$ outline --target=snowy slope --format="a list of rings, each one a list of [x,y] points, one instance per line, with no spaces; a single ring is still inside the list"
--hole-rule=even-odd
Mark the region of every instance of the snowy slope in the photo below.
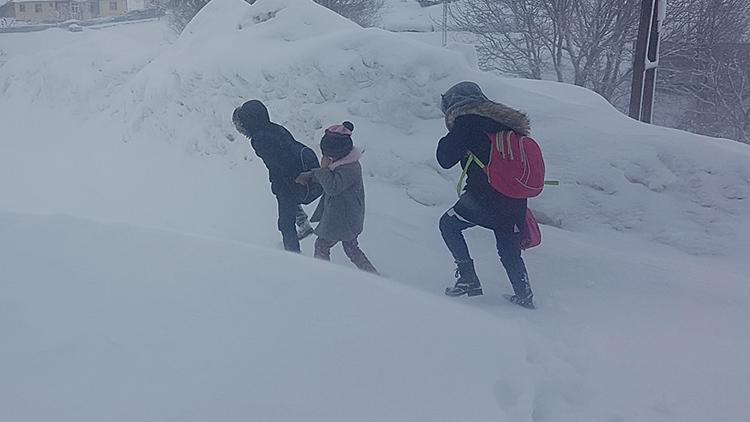
[[[4,276],[0,288],[0,331],[4,335],[0,353],[0,419],[7,421],[204,421],[213,420],[312,421],[457,420],[512,421],[493,396],[499,378],[520,377],[525,365],[514,368],[512,364],[524,360],[524,345],[507,345],[505,339],[519,336],[519,325],[510,321],[501,326],[470,307],[450,306],[447,300],[425,295],[385,280],[303,258],[241,244],[119,225],[101,224],[64,217],[37,217],[0,213],[0,263]],[[466,356],[465,344],[473,344],[475,361],[457,365]],[[484,362],[502,358],[507,364],[489,369]],[[470,408],[454,406],[455,399],[474,402]],[[470,325],[486,335],[459,329]],[[456,332],[449,336],[443,335],[444,329]]]
[[[259,411],[255,401],[234,400],[235,388],[255,392],[273,403],[295,398],[262,415],[289,419],[294,411],[320,412],[311,420],[368,419],[350,408],[320,407],[319,373],[305,356],[283,354],[299,372],[271,367],[285,384],[267,391],[208,361],[237,362],[249,346],[244,337],[224,343],[227,332],[208,329],[220,323],[241,330],[249,318],[276,321],[306,341],[308,330],[284,324],[305,320],[294,308],[314,312],[308,297],[323,301],[319,311],[341,330],[337,344],[369,337],[391,342],[422,370],[438,371],[446,361],[469,365],[467,372],[447,365],[441,379],[415,376],[380,378],[370,365],[383,350],[363,351],[362,370],[376,382],[366,382],[350,360],[343,367],[362,377],[353,391],[346,374],[332,381],[332,390],[366,409],[365,390],[373,404],[392,399],[405,407],[372,411],[383,420],[451,420],[578,421],[745,421],[750,340],[742,335],[750,306],[750,292],[746,283],[750,178],[747,146],[643,125],[626,119],[589,91],[558,84],[504,79],[477,72],[463,54],[434,48],[385,31],[360,29],[306,0],[263,0],[252,6],[238,0],[214,0],[175,43],[158,22],[79,33],[56,31],[0,37],[0,127],[0,210],[40,214],[59,213],[128,224],[113,226],[63,218],[5,214],[0,220],[2,318],[16,341],[8,353],[26,369],[41,361],[67,375],[83,371],[91,376],[67,391],[70,403],[58,401],[59,390],[41,390],[33,408],[26,376],[50,382],[41,370],[16,371],[0,381],[3,392],[25,385],[0,406],[18,413],[1,420],[37,420],[42,407],[75,420],[101,420],[104,408],[71,408],[94,389],[89,385],[110,384],[106,364],[119,358],[97,326],[89,337],[81,314],[23,312],[18,306],[36,302],[39,310],[56,305],[32,295],[31,288],[65,298],[65,310],[81,304],[83,312],[121,329],[136,359],[128,360],[133,378],[119,390],[93,392],[112,408],[124,409],[116,394],[129,395],[150,414],[169,415],[183,403],[196,403],[187,410],[208,419],[252,418]],[[452,264],[436,230],[437,218],[453,202],[456,173],[439,171],[433,157],[435,142],[445,132],[437,106],[442,90],[464,78],[479,81],[491,96],[529,112],[553,177],[564,183],[531,203],[549,225],[544,229],[545,245],[526,254],[541,310],[532,314],[503,303],[500,295],[509,291],[487,232],[468,235],[487,294],[474,301],[434,299],[452,279]],[[336,282],[340,270],[266,250],[279,247],[265,169],[230,125],[232,107],[252,96],[268,101],[273,116],[307,144],[315,145],[323,126],[349,117],[357,123],[356,141],[366,146],[368,217],[362,245],[388,279],[374,280],[345,272],[357,284]],[[186,385],[184,395],[156,403],[157,392],[137,390],[154,370],[157,389]],[[198,322],[195,338],[206,337],[228,347],[190,349],[194,342],[176,316]],[[278,344],[307,348],[330,369],[336,366],[318,343],[285,339]],[[376,328],[410,322],[415,314],[436,323],[382,334]],[[454,395],[467,393],[472,385],[479,396],[475,406],[446,408]],[[438,330],[463,311],[472,317],[468,331]],[[268,277],[277,279],[287,301],[271,309]],[[86,346],[103,353],[98,373],[87,372]],[[136,224],[225,239],[221,241],[132,227]],[[155,289],[156,299],[175,294],[185,300],[138,302]],[[444,358],[432,358],[422,343],[448,351]],[[144,304],[143,317],[125,320],[134,306]],[[146,419],[145,414],[131,408],[121,418]],[[201,315],[197,298],[204,293],[211,299]],[[21,331],[16,328],[52,325],[56,330]],[[362,311],[359,318],[344,319],[348,307]],[[159,358],[166,353],[178,356],[173,367]],[[190,365],[204,370],[176,377]],[[109,279],[106,289],[83,288]],[[153,340],[174,331],[174,342]],[[242,299],[223,311],[233,293]],[[45,350],[68,350],[70,354],[44,355]],[[339,250],[333,260],[348,266]],[[238,365],[245,375],[258,368]],[[115,301],[108,289],[127,300]],[[412,405],[400,400],[417,395]],[[82,339],[78,348],[66,339]],[[198,375],[211,381],[198,386]],[[35,332],[35,342],[21,342]],[[153,327],[144,322],[167,320]]]
[[[438,172],[432,157],[436,138],[443,132],[437,105],[440,92],[463,78],[479,81],[491,96],[527,111],[548,159],[550,176],[560,178],[565,186],[550,192],[536,204],[548,222],[570,230],[611,229],[630,232],[697,254],[726,253],[728,242],[745,251],[750,245],[750,170],[745,164],[750,157],[750,147],[644,125],[626,118],[590,91],[563,84],[499,78],[473,70],[464,57],[379,30],[362,30],[309,1],[268,0],[252,6],[238,0],[218,0],[202,11],[172,48],[143,70],[122,94],[132,137],[152,136],[156,132],[203,152],[237,157],[236,149],[245,150],[244,144],[230,144],[226,138],[234,136],[225,115],[244,98],[256,96],[267,101],[278,120],[287,122],[301,139],[314,144],[323,125],[349,117],[361,123],[359,140],[367,145],[371,159],[369,168],[377,178],[407,185],[410,195],[420,203],[447,206],[452,199],[449,178]],[[242,46],[242,54],[232,54],[238,44]],[[202,122],[198,125],[182,124],[182,120]]]

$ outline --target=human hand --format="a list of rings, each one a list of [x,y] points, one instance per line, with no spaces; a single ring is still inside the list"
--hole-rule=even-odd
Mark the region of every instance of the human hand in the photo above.
[[[311,172],[304,172],[306,173],[301,173],[295,180],[295,182],[299,184],[306,185],[309,183],[313,176]]]
[[[321,168],[326,169],[328,169],[332,161],[330,157],[325,156],[321,158],[321,163],[320,161]]]

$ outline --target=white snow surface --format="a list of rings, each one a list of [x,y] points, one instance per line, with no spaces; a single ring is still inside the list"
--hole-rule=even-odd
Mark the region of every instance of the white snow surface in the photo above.
[[[0,35],[0,296],[0,374],[0,421],[242,420],[607,421],[747,421],[750,339],[745,333],[750,305],[746,258],[750,243],[750,148],[740,144],[632,122],[590,91],[562,84],[501,78],[476,71],[467,54],[438,48],[379,29],[364,30],[308,0],[213,0],[176,40],[160,21],[73,33],[61,30]],[[437,218],[455,199],[456,171],[442,172],[433,158],[436,142],[445,132],[438,105],[440,92],[462,79],[479,81],[490,97],[528,112],[545,154],[549,176],[564,182],[530,203],[544,223],[544,245],[525,254],[540,310],[528,313],[501,300],[510,291],[487,232],[467,234],[487,294],[479,299],[447,301],[441,290],[452,281],[452,263],[437,230]],[[324,126],[349,119],[356,123],[355,142],[364,146],[368,212],[362,246],[385,276],[377,278],[281,252],[265,168],[230,124],[231,109],[253,97],[267,102],[274,120],[286,125],[298,139],[314,147]],[[350,267],[338,250],[334,262]]]
[[[443,13],[443,9],[442,5],[438,5],[427,7],[421,7],[416,0],[385,0],[383,9],[381,11],[381,21],[379,26],[390,31],[401,32],[428,32],[441,31],[442,27]]]
[[[80,421],[213,420],[314,421],[452,420],[509,420],[493,399],[499,380],[522,376],[523,366],[509,373],[484,364],[495,359],[524,360],[523,344],[507,345],[506,339],[520,336],[518,325],[508,321],[503,328],[479,311],[468,307],[452,306],[445,300],[384,280],[275,251],[233,242],[193,237],[115,224],[99,224],[66,217],[36,217],[2,213],[0,221],[2,268],[15,276],[0,285],[0,328],[5,339],[0,358],[3,379],[0,383],[0,416],[6,421]],[[460,372],[445,369],[466,358],[465,344],[472,344],[473,363],[462,364]],[[470,401],[476,394],[477,403],[468,409],[451,402],[458,396]]]

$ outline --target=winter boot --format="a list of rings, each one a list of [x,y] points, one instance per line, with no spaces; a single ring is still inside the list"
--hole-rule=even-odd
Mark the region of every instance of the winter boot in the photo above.
[[[298,240],[302,240],[308,237],[314,233],[314,230],[310,223],[306,214],[303,209],[299,207],[296,217],[297,235]]]
[[[308,223],[307,224],[302,226],[297,229],[297,234],[298,240],[302,240],[305,239],[314,233],[314,230],[312,226]]]
[[[527,272],[523,271],[522,275],[516,280],[512,284],[515,294],[511,296],[507,296],[507,298],[510,302],[528,309],[535,309],[533,301],[533,294],[530,285]]]
[[[518,305],[527,309],[536,309],[533,300],[533,296],[528,297],[526,298],[522,298],[517,295],[506,295],[506,298],[512,303]]]
[[[445,294],[448,296],[457,297],[466,294],[468,297],[482,295],[483,293],[480,282],[476,274],[473,261],[457,263],[456,275],[457,280],[454,287],[445,288]]]

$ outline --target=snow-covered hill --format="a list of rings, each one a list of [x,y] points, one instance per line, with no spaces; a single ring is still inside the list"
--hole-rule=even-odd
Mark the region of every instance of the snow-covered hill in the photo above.
[[[433,158],[434,143],[444,130],[437,105],[440,92],[461,79],[478,80],[493,97],[527,111],[533,120],[534,133],[545,149],[551,177],[562,179],[563,187],[549,190],[534,206],[542,212],[547,223],[575,231],[606,229],[629,232],[697,254],[723,254],[745,250],[750,246],[750,169],[744,164],[750,157],[747,146],[639,124],[616,112],[604,100],[586,90],[563,84],[499,78],[475,71],[461,54],[436,48],[379,29],[363,30],[309,1],[267,0],[251,6],[239,0],[216,0],[203,10],[177,42],[156,56],[151,45],[117,50],[110,48],[118,36],[97,34],[49,54],[11,56],[2,73],[3,96],[14,111],[53,107],[60,118],[99,120],[110,129],[110,137],[126,142],[170,143],[199,154],[219,155],[232,166],[249,157],[245,142],[237,138],[226,116],[247,97],[258,97],[268,102],[275,119],[286,123],[301,140],[314,145],[323,126],[349,117],[359,123],[358,140],[368,147],[368,168],[376,179],[401,185],[419,203],[444,207],[453,200],[451,185],[455,176],[439,172]],[[154,58],[146,67],[143,60]]]
[[[750,304],[745,255],[750,248],[750,147],[633,122],[587,90],[553,83],[503,79],[477,71],[466,55],[433,47],[380,29],[363,30],[307,0],[262,0],[251,6],[240,0],[213,0],[175,41],[160,22],[73,33],[58,30],[0,36],[0,189],[0,210],[21,213],[0,215],[0,329],[11,344],[0,384],[0,420],[33,421],[47,408],[62,420],[158,419],[286,420],[303,416],[311,420],[743,421],[748,394],[750,339],[742,335]],[[546,223],[543,247],[526,254],[540,307],[534,314],[504,304],[500,296],[509,289],[486,232],[469,234],[487,295],[472,301],[435,298],[451,280],[452,264],[436,230],[437,218],[454,201],[455,172],[440,171],[433,158],[436,141],[445,131],[438,106],[440,92],[464,78],[478,81],[493,98],[529,112],[551,176],[564,183],[531,203]],[[275,211],[264,167],[230,125],[231,109],[252,96],[268,102],[274,119],[287,125],[300,140],[315,146],[323,126],[349,118],[357,124],[355,140],[366,147],[368,214],[362,244],[386,278],[376,279],[278,252]],[[254,346],[253,335],[265,341],[258,355],[279,359],[241,360]],[[54,386],[81,372],[62,397]],[[324,402],[333,396],[348,398],[352,407]],[[82,407],[92,396],[102,399],[99,407]],[[396,376],[409,362],[418,362],[411,372]],[[360,360],[336,350],[362,352]],[[85,220],[38,215],[68,214]],[[114,362],[123,362],[121,371],[108,370]],[[264,389],[274,373],[280,381]],[[115,226],[89,220],[122,222]],[[344,371],[334,371],[340,357]]]
[[[521,377],[524,368],[512,364],[525,358],[524,345],[505,342],[520,335],[518,325],[510,321],[501,326],[480,311],[464,306],[451,306],[446,299],[423,294],[401,285],[308,259],[237,243],[182,235],[117,224],[102,224],[66,217],[37,217],[3,213],[0,217],[0,267],[5,277],[0,285],[0,331],[4,337],[0,355],[0,418],[5,421],[210,421],[290,421],[479,420],[515,420],[496,401],[508,401],[494,390],[512,387],[508,381]],[[486,362],[501,358],[506,364],[488,369]],[[466,362],[466,344],[472,344],[473,362]],[[456,406],[452,401],[474,402],[470,408]]]

